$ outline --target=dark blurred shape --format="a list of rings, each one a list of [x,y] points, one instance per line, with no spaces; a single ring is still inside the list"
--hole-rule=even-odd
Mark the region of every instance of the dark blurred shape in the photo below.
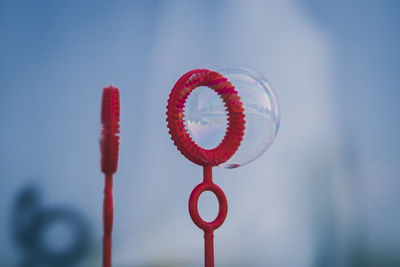
[[[350,257],[350,266],[355,267],[377,267],[375,266],[384,267],[399,267],[400,265],[400,260],[398,256],[380,254],[372,252],[372,253],[366,250],[364,251],[357,247],[356,247],[352,253]]]
[[[59,267],[73,266],[81,260],[88,253],[89,247],[89,226],[82,216],[74,210],[67,207],[57,207],[47,208],[42,206],[40,194],[37,188],[33,186],[26,186],[17,195],[12,218],[12,232],[16,242],[22,250],[23,254],[23,260],[20,266],[24,267],[27,266],[33,267],[38,266],[61,266]],[[65,240],[60,239],[60,226],[68,236],[64,235],[69,242],[65,245]],[[56,235],[51,240],[47,239],[55,230]]]

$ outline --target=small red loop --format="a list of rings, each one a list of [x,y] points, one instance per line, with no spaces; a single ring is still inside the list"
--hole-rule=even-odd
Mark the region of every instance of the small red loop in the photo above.
[[[167,119],[169,131],[172,139],[180,152],[187,158],[198,165],[205,166],[216,166],[225,162],[231,158],[238,149],[243,138],[245,126],[245,120],[244,109],[240,97],[232,84],[223,76],[216,72],[205,69],[197,69],[184,74],[177,82],[171,92],[168,100],[167,109]],[[201,86],[206,86],[212,89],[220,96],[223,101],[227,111],[228,121],[228,126],[224,137],[218,146],[213,149],[203,149],[194,142],[185,128],[184,121],[184,109],[187,98],[194,89]]]
[[[220,227],[223,223],[227,215],[228,208],[226,196],[220,187],[215,184],[211,182],[203,182],[195,187],[192,192],[189,199],[189,212],[192,219],[195,224],[205,232],[208,233],[212,232],[216,229]],[[198,202],[200,195],[205,191],[209,191],[213,192],[216,196],[218,200],[219,206],[219,211],[217,217],[211,222],[207,222],[202,219],[199,213],[198,208]]]

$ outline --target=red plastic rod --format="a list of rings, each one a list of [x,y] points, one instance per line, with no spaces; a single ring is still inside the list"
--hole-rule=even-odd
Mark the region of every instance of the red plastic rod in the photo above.
[[[104,231],[103,238],[103,266],[108,267],[112,266],[111,260],[112,256],[112,239],[113,217],[113,202],[112,187],[113,179],[112,175],[110,175],[105,177],[104,199],[103,206],[103,233]]]

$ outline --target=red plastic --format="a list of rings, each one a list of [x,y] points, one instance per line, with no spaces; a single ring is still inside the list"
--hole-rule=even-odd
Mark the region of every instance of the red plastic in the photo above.
[[[103,128],[101,134],[101,168],[103,173],[107,175],[111,175],[117,171],[118,161],[119,142],[120,126],[119,124],[120,120],[120,110],[119,89],[112,86],[103,89],[102,102],[101,117],[101,121]]]
[[[205,266],[210,267],[214,266],[213,234],[214,230],[222,225],[227,215],[228,208],[226,196],[220,187],[213,183],[212,178],[212,167],[208,166],[203,168],[204,176],[203,182],[195,187],[190,196],[189,201],[189,212],[192,219],[195,224],[204,231],[205,245]],[[217,217],[211,222],[207,222],[202,219],[199,213],[198,208],[198,200],[200,196],[204,191],[209,191],[213,192],[216,196],[218,200],[219,206],[219,211]]]
[[[104,200],[103,205],[103,267],[112,267],[112,239],[113,217],[113,197],[112,193],[113,181],[113,174],[116,172],[118,164],[119,138],[120,107],[119,92],[118,88],[111,86],[103,89],[101,113],[101,122],[103,126],[101,134],[101,144],[100,148],[101,152],[101,169],[105,176]]]
[[[205,69],[195,69],[184,74],[176,83],[170,94],[167,106],[167,120],[169,131],[172,139],[180,152],[191,161],[203,167],[204,177],[204,181],[194,188],[189,199],[189,212],[192,219],[195,224],[204,231],[205,245],[205,267],[214,267],[213,231],[222,225],[227,215],[228,206],[225,195],[221,188],[212,182],[212,167],[223,163],[230,159],[238,149],[243,138],[245,126],[245,120],[244,109],[240,97],[232,84],[224,77],[219,73]],[[213,149],[204,149],[197,145],[191,138],[184,125],[184,109],[187,98],[194,89],[201,86],[207,86],[216,92],[222,99],[227,110],[228,122],[228,126],[224,137],[218,146]],[[212,191],[216,196],[219,203],[219,211],[215,220],[211,222],[207,222],[202,219],[198,211],[198,202],[199,196],[205,191]]]
[[[204,69],[197,69],[189,72],[182,76],[175,85],[170,94],[167,107],[167,119],[169,131],[172,139],[180,152],[191,161],[202,166],[215,166],[225,162],[237,151],[243,138],[245,125],[243,109],[240,97],[232,84],[224,77],[220,74],[216,72]],[[227,130],[223,139],[219,145],[213,149],[204,149],[197,145],[191,138],[185,128],[184,123],[184,108],[186,100],[192,91],[196,88],[202,86],[207,86],[216,92],[222,99],[227,110],[228,122]]]

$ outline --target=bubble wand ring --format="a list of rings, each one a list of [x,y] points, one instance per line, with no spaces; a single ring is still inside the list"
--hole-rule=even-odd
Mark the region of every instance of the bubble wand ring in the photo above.
[[[214,267],[213,242],[213,231],[222,225],[226,217],[228,207],[225,195],[221,188],[212,182],[212,167],[216,166],[225,162],[231,158],[238,149],[243,138],[245,129],[244,110],[240,97],[232,84],[223,76],[216,72],[205,69],[195,69],[184,74],[176,83],[170,94],[167,106],[167,120],[169,131],[172,139],[180,152],[191,161],[203,167],[204,175],[204,181],[194,188],[189,199],[189,209],[190,215],[194,223],[205,232],[205,267]],[[201,86],[206,86],[215,91],[221,98],[226,108],[228,119],[228,126],[224,137],[219,145],[213,149],[203,149],[194,142],[185,128],[184,121],[184,109],[187,98],[194,89]],[[215,220],[211,222],[207,222],[202,219],[199,214],[197,205],[199,197],[204,191],[212,191],[216,196],[219,203],[219,211]]]

